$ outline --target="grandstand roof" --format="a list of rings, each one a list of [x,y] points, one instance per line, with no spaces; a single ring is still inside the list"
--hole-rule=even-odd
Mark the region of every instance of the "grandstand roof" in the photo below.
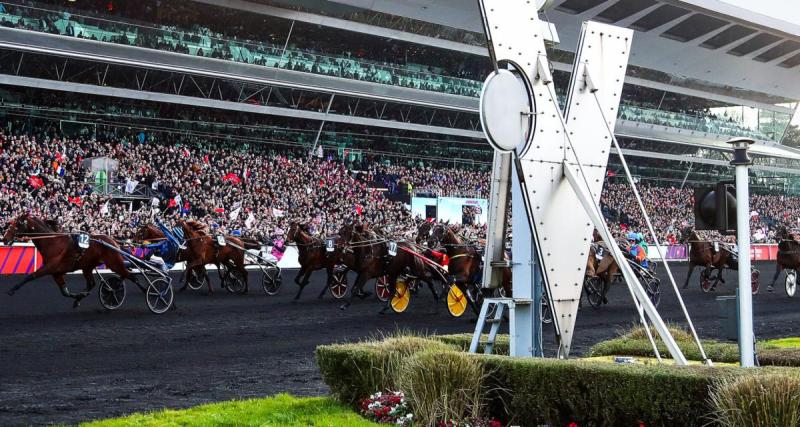
[[[800,98],[800,25],[767,16],[717,0],[555,0],[553,8],[545,16],[557,26],[562,49],[574,50],[581,23],[587,19],[611,23],[636,30],[630,62],[636,65],[672,74],[794,99]],[[473,0],[333,0],[342,4],[478,32],[482,31],[477,3]]]

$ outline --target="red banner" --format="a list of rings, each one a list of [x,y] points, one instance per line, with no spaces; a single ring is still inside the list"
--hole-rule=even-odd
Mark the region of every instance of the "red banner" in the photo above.
[[[33,246],[19,246],[9,247],[0,247],[0,274],[28,274],[38,269],[41,265],[41,257]]]

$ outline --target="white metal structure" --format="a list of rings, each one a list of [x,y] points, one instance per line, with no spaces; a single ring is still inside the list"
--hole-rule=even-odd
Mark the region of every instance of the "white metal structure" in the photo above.
[[[625,259],[602,217],[598,205],[613,135],[613,130],[631,44],[632,30],[591,22],[583,25],[568,93],[567,106],[563,116],[557,102],[535,2],[516,0],[481,0],[481,11],[496,71],[487,79],[481,99],[481,118],[489,141],[499,152],[511,152],[512,161],[504,160],[509,154],[495,156],[489,224],[486,276],[493,276],[492,268],[502,264],[497,246],[505,237],[504,221],[507,208],[499,194],[509,191],[508,182],[517,188],[512,192],[513,210],[525,215],[514,215],[513,260],[514,306],[510,328],[513,356],[534,355],[534,310],[538,309],[533,283],[534,270],[539,270],[550,305],[559,342],[559,357],[567,357],[570,351],[590,240],[596,227],[618,260]],[[620,261],[620,267],[644,323],[646,315],[655,327],[677,364],[685,364],[686,360],[628,264]]]

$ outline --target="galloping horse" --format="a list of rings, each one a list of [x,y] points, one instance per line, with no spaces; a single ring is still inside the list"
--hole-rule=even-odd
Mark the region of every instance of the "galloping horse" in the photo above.
[[[326,246],[327,242],[312,236],[307,226],[292,223],[287,237],[289,241],[293,241],[297,244],[301,269],[294,280],[300,287],[294,299],[298,300],[304,288],[309,282],[309,276],[314,271],[325,268],[327,272],[326,286],[321,289],[318,299],[323,297],[325,293],[332,285],[334,268],[339,264],[345,265],[349,269],[344,271],[345,277],[348,270],[354,268],[355,262],[353,251],[350,245],[353,225],[345,225],[340,228],[339,235],[325,240],[330,240],[333,246],[329,252]],[[301,274],[305,278],[300,281]]]
[[[244,293],[248,292],[248,276],[245,267],[245,251],[229,245],[221,246],[217,245],[210,234],[206,225],[194,220],[177,222],[185,234],[187,250],[187,260],[186,271],[192,271],[207,264],[224,265],[232,271],[237,272],[244,282]],[[225,240],[240,247],[245,247],[240,239],[233,237],[225,237]],[[212,287],[209,280],[208,287],[208,295],[213,294]],[[184,289],[188,281],[188,275],[184,274]]]
[[[681,232],[681,243],[689,243],[689,270],[683,289],[687,288],[695,266],[703,266],[709,279],[714,270],[720,270],[714,283],[710,288],[713,289],[719,281],[724,282],[722,275],[724,267],[735,269],[738,267],[738,263],[733,259],[732,252],[723,248],[715,251],[713,242],[701,240],[697,234],[691,227],[688,227]]]
[[[363,299],[372,293],[363,290],[363,286],[368,280],[379,277],[385,274],[386,265],[388,252],[386,244],[365,224],[358,224],[351,229],[351,245],[353,256],[353,263],[352,270],[358,274],[346,303],[340,306],[340,309],[344,310],[352,304],[353,295]],[[394,288],[390,286],[390,288],[394,293]]]
[[[481,256],[477,250],[473,245],[464,243],[461,237],[458,236],[454,230],[454,226],[448,226],[444,224],[439,224],[434,227],[429,240],[429,246],[434,247],[439,246],[443,247],[449,258],[448,274],[464,295],[468,295],[469,288],[474,284],[480,282],[481,266]],[[480,307],[475,306],[478,302],[472,298],[467,298],[468,303],[476,314],[480,312]]]
[[[800,269],[800,236],[790,233],[785,226],[780,226],[776,232],[776,236],[779,240],[777,256],[777,268],[774,277],[768,287],[768,291],[772,291],[775,283],[783,269],[794,270]]]
[[[78,307],[81,300],[87,296],[95,285],[93,270],[102,264],[123,278],[137,283],[136,279],[126,267],[121,254],[97,241],[101,241],[115,248],[119,247],[110,236],[91,234],[88,248],[82,250],[70,234],[63,233],[59,225],[54,221],[40,219],[25,213],[12,220],[3,237],[3,242],[10,246],[19,237],[30,239],[42,256],[43,264],[41,268],[25,277],[21,282],[13,286],[7,293],[11,296],[25,284],[40,277],[51,275],[60,289],[63,296],[74,299],[73,307]],[[65,282],[65,274],[81,269],[86,282],[86,291],[75,294],[69,291]]]
[[[600,291],[601,301],[604,305],[608,303],[607,294],[611,284],[620,268],[611,254],[611,251],[604,247],[601,242],[594,242],[590,247],[586,266],[586,270],[584,282],[595,281],[591,284],[596,286],[596,280],[601,281]],[[598,255],[602,250],[602,254]]]

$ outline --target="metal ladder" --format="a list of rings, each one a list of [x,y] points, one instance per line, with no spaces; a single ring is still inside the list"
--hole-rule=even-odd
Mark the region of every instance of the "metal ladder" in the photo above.
[[[503,320],[506,309],[508,309],[509,319],[509,335],[513,336],[515,332],[513,328],[514,323],[513,319],[516,305],[530,305],[533,301],[529,299],[499,298],[486,298],[483,302],[475,330],[471,342],[469,352],[476,353],[481,342],[480,341],[484,329],[487,323],[491,325],[490,331],[487,340],[484,344],[484,354],[491,354],[494,349],[496,338]],[[490,306],[495,305],[494,317],[486,319]]]

